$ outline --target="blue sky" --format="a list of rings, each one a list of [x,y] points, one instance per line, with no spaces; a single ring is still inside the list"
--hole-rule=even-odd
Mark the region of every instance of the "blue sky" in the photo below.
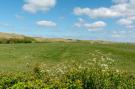
[[[135,0],[11,0],[13,1],[7,0],[2,0],[0,4],[0,32],[16,33],[21,34],[33,36],[47,37],[52,38],[70,38],[77,39],[96,40],[102,40],[131,42],[135,42]]]

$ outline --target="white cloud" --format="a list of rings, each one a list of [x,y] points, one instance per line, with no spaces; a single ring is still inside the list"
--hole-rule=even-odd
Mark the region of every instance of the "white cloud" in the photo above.
[[[130,16],[132,17],[128,17],[129,20],[135,20],[135,16]]]
[[[111,30],[104,30],[100,31],[100,35],[104,35],[99,37],[104,40],[109,40],[119,42],[134,42],[135,40],[135,30],[131,30],[121,29],[122,30],[118,29],[115,29]],[[98,31],[97,33],[99,33]]]
[[[129,29],[134,28],[135,28],[134,24],[135,22],[135,16],[130,16],[132,17],[123,18],[119,20],[118,19],[118,24],[125,26],[127,28],[131,28]]]
[[[108,8],[108,7],[93,8],[95,9],[91,8],[84,8],[78,7],[74,8],[74,11],[75,15],[81,16],[82,15],[87,16],[91,18],[112,18],[116,17],[114,18],[119,18],[118,23],[121,25],[125,25],[125,27],[134,27],[133,25],[135,22],[135,0],[113,0],[114,3],[116,3]]]
[[[101,8],[94,9],[88,8],[82,8],[78,7],[74,9],[74,13],[77,15],[85,15],[90,17],[91,18],[96,18],[101,17],[105,18],[110,17],[116,17],[122,15],[120,13],[112,10],[108,8],[101,7]]]
[[[84,26],[90,29],[94,29],[101,28],[106,26],[106,23],[102,21],[96,21],[98,22],[90,23],[85,23]]]
[[[135,29],[135,26],[133,25],[127,25],[126,28],[131,29]]]
[[[41,27],[55,27],[56,25],[56,23],[55,22],[43,20],[44,21],[38,21],[36,24]]]
[[[134,22],[132,20],[126,19],[122,18],[124,19],[120,19],[118,22],[119,24],[124,25],[130,25]]]
[[[135,9],[134,11],[135,7],[135,0],[130,0],[128,1],[122,0],[114,0],[118,2],[119,1],[119,3],[117,4],[115,4],[109,7],[110,8],[105,7],[95,8],[96,9],[90,8],[82,8],[78,7],[74,8],[74,13],[77,15],[85,15],[90,17],[91,18],[105,18],[116,17],[131,16],[135,15]]]
[[[93,23],[89,23],[85,22],[86,21],[80,18],[78,22],[76,23],[75,24],[76,27],[81,28],[81,27],[85,28],[89,30],[94,29],[99,29],[105,27],[107,24],[106,23],[102,21],[98,21]]]
[[[25,4],[23,5],[23,9],[28,12],[35,13],[39,11],[47,11],[51,8],[55,6],[56,2],[56,0],[27,0]]]
[[[115,30],[111,32],[110,31],[111,36],[115,38],[119,38],[128,37],[132,37],[130,38],[135,37],[133,34],[134,34],[134,30]],[[131,34],[132,34],[132,35],[131,36]]]
[[[130,0],[112,0],[115,4],[124,3],[130,2],[128,1]]]

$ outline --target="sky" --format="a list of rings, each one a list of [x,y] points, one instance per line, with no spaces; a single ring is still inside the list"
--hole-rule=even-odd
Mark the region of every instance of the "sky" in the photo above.
[[[54,38],[78,39],[87,40],[105,40],[109,41],[126,42],[135,42],[135,0],[1,0],[0,7],[0,32],[13,33],[21,34],[31,36],[41,37]]]

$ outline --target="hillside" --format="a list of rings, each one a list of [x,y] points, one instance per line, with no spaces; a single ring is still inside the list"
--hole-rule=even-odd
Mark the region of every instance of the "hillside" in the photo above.
[[[0,44],[0,89],[45,89],[43,88],[50,89],[111,89],[112,87],[115,89],[135,89],[135,69],[134,71],[135,65],[135,44],[125,43],[117,43],[102,41],[93,41],[65,39],[53,39],[49,38],[31,37],[21,35],[2,33],[0,34],[3,43]],[[21,44],[15,44],[17,43],[23,43]]]
[[[70,39],[56,38],[51,38],[37,37],[33,37],[22,35],[11,33],[4,33],[0,32],[0,41],[1,45],[3,42],[4,44],[7,43],[7,44],[14,43],[43,43],[58,42],[79,42],[83,40]],[[97,41],[90,41],[89,42],[93,43],[94,42],[99,42]],[[88,41],[84,41],[84,42],[88,42]]]
[[[12,33],[4,33],[0,32],[0,39],[7,39],[14,38],[23,39],[25,36]]]
[[[92,44],[97,43],[98,43],[102,44],[100,43],[104,44],[113,43],[109,41],[94,40],[85,40],[71,39],[57,38],[51,38],[37,37],[32,37],[18,34],[12,33],[4,33],[0,32],[0,43],[43,43],[58,42],[67,42],[65,43],[72,42],[88,42]]]
[[[34,41],[36,40],[31,37],[26,36],[22,35],[20,35],[12,33],[11,34],[9,33],[0,33],[0,43],[3,44],[17,43],[29,43],[36,42]]]

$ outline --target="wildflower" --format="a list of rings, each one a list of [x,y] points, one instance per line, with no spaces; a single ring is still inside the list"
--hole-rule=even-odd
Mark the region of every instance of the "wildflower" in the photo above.
[[[50,70],[48,69],[46,69],[46,72],[50,72]]]
[[[102,70],[102,72],[105,72],[107,70]]]
[[[120,70],[116,69],[116,72],[119,73],[119,71]]]
[[[93,58],[93,62],[96,62],[96,58]]]
[[[83,68],[80,64],[78,68],[81,69]]]
[[[58,71],[62,74],[64,74],[64,71],[60,68],[58,68]]]
[[[101,64],[101,68],[102,67],[106,69],[108,69],[108,65],[106,64]]]
[[[45,73],[45,70],[40,70],[41,73]]]
[[[94,56],[97,55],[93,53],[90,55]]]
[[[26,63],[26,67],[30,67],[30,64],[28,63]]]
[[[104,61],[105,61],[105,59],[102,55],[101,60]]]

